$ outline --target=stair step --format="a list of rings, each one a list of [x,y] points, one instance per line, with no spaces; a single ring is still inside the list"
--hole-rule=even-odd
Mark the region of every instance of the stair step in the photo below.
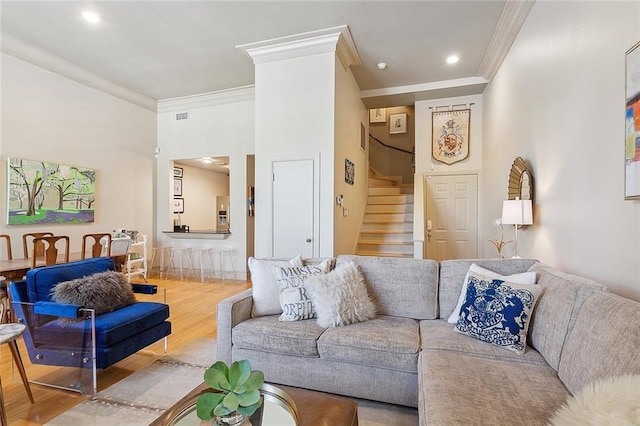
[[[413,253],[409,255],[405,253],[387,252],[382,252],[362,251],[358,251],[357,250],[356,255],[364,256],[385,257],[390,257],[409,258],[413,258]]]
[[[367,203],[368,205],[387,204],[413,204],[414,199],[413,195],[401,194],[395,195],[369,195]]]
[[[369,187],[381,187],[398,186],[396,180],[387,178],[375,177],[369,177],[368,180]]]
[[[413,233],[413,223],[409,222],[396,222],[398,223],[390,222],[363,222],[361,229],[360,228],[361,233],[374,232],[402,232]]]
[[[405,203],[403,204],[367,204],[365,211],[365,215],[367,213],[413,213],[413,203]]]
[[[363,220],[364,223],[394,223],[413,222],[413,213],[376,213],[372,214],[368,213],[365,213]]]
[[[358,251],[372,252],[391,253],[396,253],[406,255],[413,254],[413,243],[391,242],[393,243],[380,242],[364,241],[359,242],[357,247]]]
[[[395,186],[393,187],[370,187],[368,190],[368,195],[372,196],[373,195],[398,195],[402,194],[402,188]]]
[[[366,242],[370,241],[379,243],[394,242],[409,243],[413,243],[413,233],[409,232],[361,232],[359,238],[359,242]]]

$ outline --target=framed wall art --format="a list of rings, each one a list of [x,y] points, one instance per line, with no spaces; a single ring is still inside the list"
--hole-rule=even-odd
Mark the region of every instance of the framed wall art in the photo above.
[[[173,213],[184,213],[184,198],[174,198],[173,201]]]
[[[183,176],[183,168],[179,167],[174,167],[173,170],[173,176],[178,178],[182,178]]]
[[[640,199],[640,42],[639,42],[626,52],[626,102],[625,125],[625,200]]]
[[[183,182],[181,178],[174,178],[173,193],[174,197],[178,197],[182,196],[183,184]]]
[[[432,157],[436,160],[449,165],[464,160],[469,154],[470,114],[470,109],[462,109],[464,110],[440,111],[436,111],[432,112]]]
[[[407,133],[407,113],[401,113],[399,114],[391,114],[389,121],[389,134],[402,134]]]
[[[361,124],[360,129],[360,147],[362,151],[366,151],[366,131],[365,127],[363,123],[359,123]]]
[[[355,167],[354,163],[347,159],[345,159],[345,181],[347,184],[354,185]]]
[[[8,158],[8,197],[8,225],[26,225],[52,223],[64,223],[69,224],[94,222],[94,203],[96,199],[95,170],[81,167],[15,158]]]
[[[377,108],[375,109],[371,109],[369,110],[370,114],[370,123],[385,123],[386,121],[386,110],[383,108]]]

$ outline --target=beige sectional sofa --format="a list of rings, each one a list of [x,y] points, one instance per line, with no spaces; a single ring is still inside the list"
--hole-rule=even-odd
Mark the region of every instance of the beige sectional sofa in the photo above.
[[[567,274],[529,259],[455,260],[437,262],[430,260],[349,256],[337,256],[336,265],[353,260],[362,272],[368,292],[379,312],[375,319],[352,325],[324,329],[311,320],[281,323],[276,315],[251,318],[252,294],[251,289],[218,304],[218,359],[227,362],[239,359],[250,359],[253,368],[263,371],[267,380],[276,383],[418,408],[420,424],[441,425],[477,424],[519,424],[526,425],[545,424],[570,394],[596,379],[623,374],[640,374],[640,303],[609,294],[603,286],[585,278]],[[503,275],[535,270],[538,284],[544,288],[530,322],[526,353],[520,355],[456,332],[446,319],[454,309],[466,274],[472,263]]]

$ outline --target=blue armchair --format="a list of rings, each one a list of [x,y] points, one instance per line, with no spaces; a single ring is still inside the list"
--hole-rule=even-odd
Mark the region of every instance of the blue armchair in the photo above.
[[[102,257],[33,269],[27,272],[26,279],[12,283],[9,287],[15,318],[27,326],[23,339],[32,364],[74,368],[59,368],[45,374],[43,378],[31,382],[80,392],[84,394],[93,395],[97,392],[97,369],[104,369],[159,340],[164,339],[171,333],[171,324],[168,320],[169,308],[167,304],[147,301],[137,302],[114,311],[98,315],[92,310],[82,306],[54,303],[51,298],[51,290],[58,283],[110,270],[116,270],[112,258]],[[152,294],[157,293],[157,286],[146,284],[132,284],[134,292]]]

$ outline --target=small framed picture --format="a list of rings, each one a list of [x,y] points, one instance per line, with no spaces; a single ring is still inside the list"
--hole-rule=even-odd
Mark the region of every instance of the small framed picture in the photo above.
[[[174,178],[173,184],[174,183],[173,189],[173,193],[174,197],[178,197],[182,196],[182,186],[183,188],[182,182],[183,182],[181,178]]]
[[[389,134],[402,134],[407,133],[407,113],[401,113],[399,114],[391,114],[389,122]]]
[[[174,198],[173,203],[173,213],[184,213],[184,198]]]
[[[173,170],[173,176],[178,178],[182,178],[183,176],[183,168],[179,167],[174,167]]]
[[[362,151],[366,151],[366,131],[365,127],[363,123],[361,123],[360,142],[360,147]]]
[[[369,110],[370,114],[370,123],[385,123],[386,121],[386,112],[385,108],[377,108],[375,109],[371,109]]]
[[[345,181],[347,184],[354,185],[355,167],[354,163],[347,159],[345,159]]]

